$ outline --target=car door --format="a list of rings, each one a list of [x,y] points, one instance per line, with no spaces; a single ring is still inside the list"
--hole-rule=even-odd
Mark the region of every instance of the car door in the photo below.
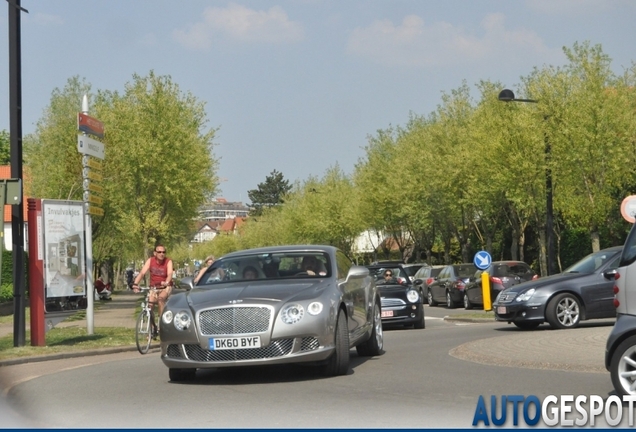
[[[431,285],[430,289],[433,294],[434,300],[442,303],[446,301],[446,286],[448,282],[451,275],[452,266],[445,266],[440,273]]]
[[[580,290],[585,303],[587,318],[606,318],[616,316],[616,309],[613,303],[614,297],[613,287],[615,282],[613,278],[608,279],[603,275],[606,271],[618,268],[620,257],[619,253],[615,258],[611,259],[610,263],[600,271],[593,275],[593,278]]]
[[[465,293],[468,297],[471,303],[476,304],[483,304],[483,292],[482,287],[481,276],[483,272],[482,270],[477,270],[475,274],[467,285],[465,291]]]
[[[366,305],[368,301],[363,278],[352,278],[347,280],[348,273],[353,264],[349,258],[341,251],[337,249],[336,254],[337,277],[348,312],[349,319],[348,324],[350,333],[356,337],[360,331],[364,331],[364,326],[367,321],[367,310]]]

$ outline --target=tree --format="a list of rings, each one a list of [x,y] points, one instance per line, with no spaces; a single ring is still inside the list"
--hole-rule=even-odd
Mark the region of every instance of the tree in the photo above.
[[[10,164],[10,138],[9,134],[5,129],[0,132],[0,165],[6,165]]]
[[[93,218],[93,256],[96,266],[105,261],[122,260],[126,263],[147,255],[154,242],[159,240],[172,245],[186,236],[190,227],[187,222],[196,216],[198,207],[213,194],[218,183],[216,175],[217,162],[212,155],[214,130],[203,131],[207,122],[203,104],[190,94],[183,94],[169,77],[160,77],[151,72],[147,77],[133,76],[133,82],[127,84],[123,96],[115,92],[103,91],[91,98],[90,85],[76,77],[71,78],[64,89],[53,91],[50,105],[37,125],[36,132],[25,140],[25,149],[35,197],[53,199],[82,200],[82,159],[77,150],[77,117],[83,95],[87,94],[92,102],[89,113],[105,124],[102,194],[105,217]]]
[[[106,131],[106,152],[104,184],[109,203],[116,215],[116,224],[120,232],[125,234],[131,244],[143,248],[147,255],[155,242],[174,243],[187,236],[191,227],[186,223],[194,218],[200,205],[215,193],[218,183],[216,173],[217,163],[212,154],[215,129],[204,131],[207,121],[203,104],[190,93],[182,93],[169,76],[157,76],[152,71],[145,78],[135,74],[132,82],[126,85],[124,95],[116,92],[100,92],[97,102],[100,120],[104,122]]]
[[[264,208],[280,205],[284,202],[284,197],[289,193],[292,188],[288,181],[284,179],[283,174],[274,169],[269,176],[266,176],[265,182],[258,184],[257,189],[249,190],[248,192],[248,196],[251,202],[250,216],[257,216],[262,215]]]

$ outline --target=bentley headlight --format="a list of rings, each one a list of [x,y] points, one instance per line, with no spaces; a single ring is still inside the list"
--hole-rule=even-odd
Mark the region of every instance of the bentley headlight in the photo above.
[[[172,311],[168,310],[167,310],[163,313],[162,318],[163,323],[168,324],[170,324],[171,323],[173,319],[173,315]]]
[[[308,306],[307,310],[310,315],[318,315],[323,310],[323,306],[322,303],[318,302],[313,302]]]
[[[517,296],[516,301],[520,302],[524,302],[527,301],[532,297],[536,290],[534,288],[531,289]]]
[[[284,307],[281,312],[281,318],[284,323],[289,324],[294,324],[298,322],[303,318],[304,314],[304,308],[299,304],[291,304]]]
[[[189,313],[185,311],[181,311],[174,315],[174,325],[176,329],[181,330],[185,330],[189,328],[192,322],[192,320]]]
[[[419,301],[419,293],[415,290],[408,290],[406,294],[408,301],[412,303],[415,303]]]

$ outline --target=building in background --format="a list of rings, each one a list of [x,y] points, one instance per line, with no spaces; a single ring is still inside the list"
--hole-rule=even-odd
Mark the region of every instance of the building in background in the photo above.
[[[215,198],[215,200],[203,206],[199,210],[199,220],[204,221],[224,221],[228,219],[233,219],[237,217],[244,218],[248,216],[249,211],[249,207],[240,202],[229,202],[224,198]]]

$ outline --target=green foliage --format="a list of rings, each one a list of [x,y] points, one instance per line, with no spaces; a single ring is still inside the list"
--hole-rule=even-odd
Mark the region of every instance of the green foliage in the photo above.
[[[0,286],[0,303],[13,301],[13,284],[4,282]]]
[[[152,71],[145,78],[134,74],[132,82],[127,84],[123,94],[104,90],[92,95],[90,85],[76,77],[71,78],[64,89],[54,89],[50,105],[37,125],[36,133],[25,139],[25,153],[32,184],[32,195],[42,198],[83,200],[81,155],[77,151],[77,116],[84,95],[91,95],[90,114],[105,124],[104,144],[106,151],[103,167],[102,197],[105,217],[93,217],[93,255],[96,268],[109,268],[115,262],[122,262],[124,267],[129,263],[146,257],[157,240],[170,245],[177,244],[189,237],[191,228],[186,222],[196,217],[198,206],[215,192],[218,181],[216,174],[218,161],[212,155],[214,130],[207,130],[204,104],[188,93],[183,93],[170,77],[156,75]]]
[[[258,184],[257,189],[249,190],[248,192],[248,196],[251,202],[251,206],[250,215],[255,216],[260,216],[263,212],[263,208],[268,208],[282,204],[286,195],[291,191],[292,187],[289,183],[289,181],[284,179],[283,174],[274,169],[269,176],[266,176],[265,182]]]
[[[10,162],[10,136],[8,131],[2,130],[0,133],[0,165],[8,165]]]
[[[13,256],[11,251],[3,250],[2,253],[2,261],[0,295],[0,302],[13,300]],[[28,297],[29,286],[28,271],[28,255],[25,251],[24,257],[25,287],[26,296]]]

